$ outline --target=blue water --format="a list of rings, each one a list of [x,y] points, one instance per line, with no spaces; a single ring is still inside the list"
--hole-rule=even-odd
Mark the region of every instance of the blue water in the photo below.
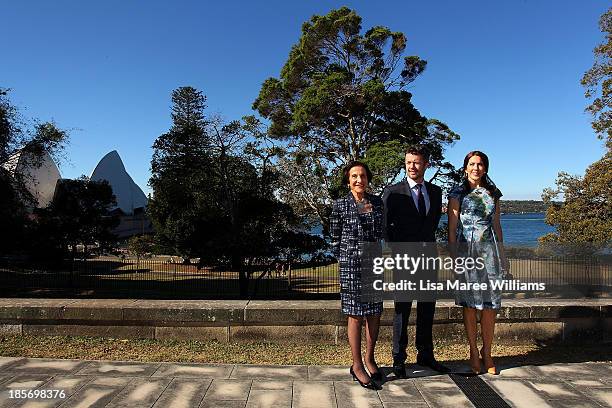
[[[502,229],[505,243],[510,244],[533,247],[537,245],[539,237],[556,231],[554,227],[546,224],[544,220],[546,215],[542,213],[526,213],[524,214],[505,214],[501,216]],[[441,222],[446,222],[446,215],[443,215]]]
[[[501,216],[502,229],[505,243],[510,244],[531,247],[537,246],[539,237],[555,231],[554,227],[548,225],[544,222],[545,216],[543,213],[527,213],[525,214],[505,214]],[[321,227],[319,226],[312,229],[312,233],[321,234]],[[448,221],[445,213],[441,219],[441,223]]]
[[[528,246],[536,246],[539,237],[556,231],[555,227],[549,225],[544,222],[545,214],[541,213],[531,213],[527,214],[505,214],[501,216],[501,222],[505,242],[512,244],[520,244]]]

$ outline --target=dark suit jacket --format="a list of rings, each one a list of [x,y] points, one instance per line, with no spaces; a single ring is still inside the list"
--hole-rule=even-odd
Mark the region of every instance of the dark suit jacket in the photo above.
[[[442,202],[442,192],[441,188],[429,182],[425,181],[425,185],[430,201],[430,209],[425,218],[421,217],[413,200],[408,182],[404,180],[385,189],[383,194],[384,212],[384,226],[385,240],[388,242],[436,242],[435,235],[441,216]]]

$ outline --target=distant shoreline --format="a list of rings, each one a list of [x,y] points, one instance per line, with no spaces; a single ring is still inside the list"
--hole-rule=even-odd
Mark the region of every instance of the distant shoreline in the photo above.
[[[537,211],[509,211],[505,212],[500,212],[501,215],[518,214],[540,214],[545,215],[545,212]]]
[[[502,199],[500,203],[501,205],[500,212],[506,214],[515,214],[536,213],[540,213],[545,214],[549,206],[541,200],[506,200],[506,201]]]

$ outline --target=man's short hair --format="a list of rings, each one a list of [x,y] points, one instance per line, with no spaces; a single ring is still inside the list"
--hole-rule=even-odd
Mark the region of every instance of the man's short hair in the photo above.
[[[425,149],[423,147],[417,146],[412,146],[407,150],[405,154],[408,155],[406,154],[418,155],[422,157],[425,162],[429,162],[429,152]]]

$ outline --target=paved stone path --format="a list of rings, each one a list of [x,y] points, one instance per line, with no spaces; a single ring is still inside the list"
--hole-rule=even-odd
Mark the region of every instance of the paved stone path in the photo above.
[[[389,374],[383,389],[377,392],[364,389],[350,379],[347,366],[275,366],[157,363],[69,360],[0,357],[0,407],[186,407],[245,408],[268,407],[315,408],[382,407],[386,408],[413,407],[474,407],[449,375],[440,375],[416,366],[409,366],[410,379],[398,380]],[[480,377],[513,407],[612,407],[612,365],[604,363],[567,363],[541,366],[523,366],[503,369],[500,376],[484,375]],[[15,399],[18,390],[64,390],[65,398],[50,399],[44,398]],[[454,370],[461,371],[463,367],[453,366]]]

